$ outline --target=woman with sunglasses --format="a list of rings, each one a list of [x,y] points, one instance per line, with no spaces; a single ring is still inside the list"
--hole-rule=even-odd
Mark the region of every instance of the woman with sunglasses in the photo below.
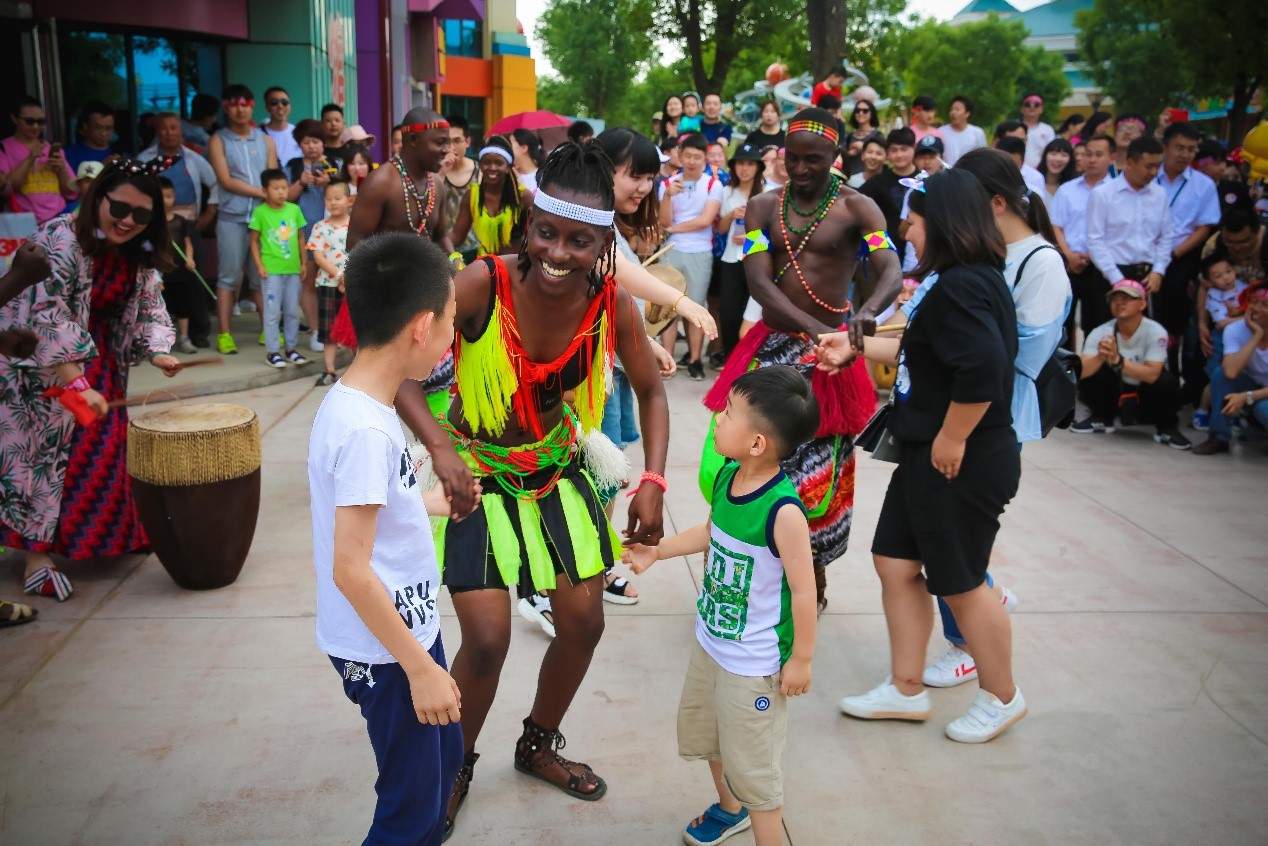
[[[40,101],[24,96],[12,118],[15,128],[14,134],[0,142],[0,174],[4,174],[4,187],[12,196],[12,210],[33,213],[38,224],[42,224],[59,214],[76,194],[75,177],[67,162],[61,145],[47,143],[44,138],[47,119]]]
[[[57,217],[41,228],[31,240],[46,251],[52,271],[47,278],[0,310],[0,325],[31,325],[40,339],[34,354],[22,359],[0,359],[0,454],[4,455],[4,471],[0,476],[0,544],[26,552],[25,592],[67,599],[73,590],[69,581],[53,564],[50,553],[74,560],[107,558],[145,549],[148,542],[133,505],[126,467],[127,385],[130,367],[144,358],[172,377],[182,366],[169,352],[175,335],[162,298],[159,271],[171,265],[162,194],[156,175],[162,164],[121,159],[109,164],[85,194],[78,214]],[[58,400],[46,395],[49,390],[78,397],[99,417],[82,427]]]
[[[856,102],[849,120],[852,130],[850,134],[850,139],[864,140],[878,131],[878,118],[875,107],[871,101],[861,99]]]

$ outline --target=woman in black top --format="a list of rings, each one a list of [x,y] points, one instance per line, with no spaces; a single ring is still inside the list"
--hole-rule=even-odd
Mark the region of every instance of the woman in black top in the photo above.
[[[947,726],[948,737],[963,742],[989,741],[1025,714],[1025,703],[1011,676],[1011,629],[1004,609],[984,579],[1000,516],[1018,488],[1020,461],[1010,411],[1017,338],[1015,308],[1000,271],[1007,249],[989,211],[989,196],[973,174],[953,169],[932,177],[909,198],[908,236],[922,258],[916,276],[939,275],[915,310],[897,352],[898,373],[889,428],[901,455],[882,508],[872,548],[890,634],[892,679],[865,695],[842,699],[842,711],[863,718],[927,719],[930,703],[921,679],[933,618],[928,593],[943,597],[952,609],[976,661],[981,691],[967,714]],[[892,354],[896,342],[870,338],[865,341],[869,358],[888,343]],[[822,356],[829,365],[841,342],[830,337]]]

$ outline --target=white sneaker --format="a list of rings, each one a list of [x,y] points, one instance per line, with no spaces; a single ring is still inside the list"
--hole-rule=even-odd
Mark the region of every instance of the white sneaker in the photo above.
[[[518,613],[525,619],[538,625],[549,638],[555,638],[555,628],[553,624],[553,616],[549,598],[541,594],[536,593],[528,597],[520,599],[517,605]]]
[[[978,674],[974,659],[964,650],[951,644],[944,653],[926,666],[922,675],[922,681],[927,686],[941,688],[950,688],[976,679]]]
[[[311,351],[316,352],[324,352],[324,344],[317,339],[316,333],[312,333],[310,336],[309,346]]]
[[[922,691],[912,696],[903,695],[888,678],[885,682],[865,694],[845,697],[840,700],[839,707],[843,714],[862,719],[891,719],[921,721],[928,719],[930,715],[930,701],[927,691]]]
[[[955,741],[965,743],[982,743],[992,740],[1026,715],[1027,709],[1025,701],[1019,687],[1016,687],[1012,702],[1005,704],[992,694],[986,691],[980,691],[966,714],[949,723],[945,730],[947,737]]]

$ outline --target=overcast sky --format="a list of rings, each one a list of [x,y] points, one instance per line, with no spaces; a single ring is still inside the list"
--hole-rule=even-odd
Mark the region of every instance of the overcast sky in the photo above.
[[[540,44],[533,35],[538,19],[547,5],[548,0],[517,0],[517,10],[518,16],[530,40],[539,75],[551,74],[552,69],[542,50]],[[927,16],[943,19],[948,18],[967,4],[968,0],[911,0],[908,5],[908,10]],[[1010,0],[1017,8],[1026,9],[1039,5],[1047,0]]]

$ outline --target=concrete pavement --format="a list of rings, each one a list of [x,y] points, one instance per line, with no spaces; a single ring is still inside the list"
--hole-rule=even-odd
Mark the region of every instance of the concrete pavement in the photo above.
[[[813,691],[795,702],[785,763],[788,843],[798,846],[897,843],[963,844],[1262,843],[1268,824],[1268,561],[1263,524],[1268,465],[1260,444],[1206,459],[1156,446],[1142,429],[1109,436],[1057,435],[1025,450],[1022,489],[1004,519],[992,571],[1023,600],[1014,622],[1017,677],[1030,705],[1030,716],[998,741],[974,748],[945,741],[942,726],[966,708],[976,686],[933,692],[935,718],[923,725],[864,723],[839,716],[836,699],[868,688],[886,675],[887,647],[878,587],[867,552],[890,466],[861,459],[852,549],[830,569],[829,611],[822,617]],[[38,623],[0,633],[0,844],[359,843],[372,812],[374,767],[360,716],[312,639],[314,598],[304,463],[308,431],[322,392],[305,379],[218,398],[255,407],[264,430],[263,504],[251,556],[236,585],[203,594],[180,591],[153,557],[67,568],[79,592],[63,606],[41,599]],[[673,718],[690,640],[699,561],[664,561],[638,582],[645,598],[633,608],[607,607],[607,632],[564,728],[570,755],[589,762],[611,785],[607,798],[594,804],[572,800],[511,770],[511,753],[547,641],[518,617],[499,697],[480,742],[481,760],[453,845],[674,844],[684,823],[713,800],[705,769],[676,759]],[[678,530],[702,520],[706,509],[695,489],[696,453],[707,422],[697,401],[704,388],[680,376],[668,383],[673,421],[666,522]],[[17,595],[21,565],[12,558],[0,568],[2,595]],[[457,628],[446,601],[444,632],[451,655],[458,645]]]

